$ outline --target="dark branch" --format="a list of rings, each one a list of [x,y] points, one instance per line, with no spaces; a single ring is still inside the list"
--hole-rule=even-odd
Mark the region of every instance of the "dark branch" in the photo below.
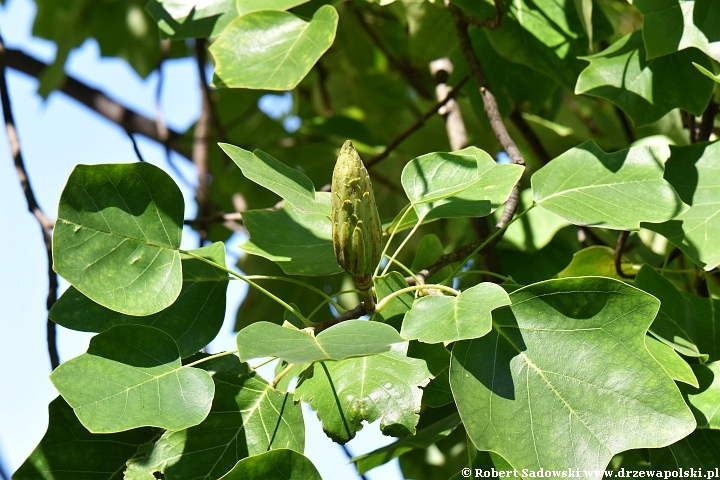
[[[196,39],[195,49],[196,53],[196,60],[201,88],[201,113],[195,125],[192,158],[196,168],[198,183],[196,189],[196,199],[198,207],[198,218],[209,217],[209,194],[208,183],[209,171],[208,167],[209,153],[208,139],[210,124],[213,116],[212,109],[212,101],[206,79],[205,71],[206,59],[206,39]],[[206,225],[200,225],[199,231],[200,239],[201,248],[207,239]]]
[[[697,134],[697,141],[700,142],[708,141],[713,131],[715,117],[720,113],[720,105],[711,99],[707,107],[703,113],[700,125]]]
[[[54,223],[44,213],[38,203],[33,190],[25,167],[12,109],[6,78],[7,52],[4,47],[4,42],[0,36],[0,96],[7,135],[18,178],[25,197],[28,209],[35,217],[41,228],[43,239],[45,244],[47,260],[47,270],[49,286],[46,304],[48,311],[57,300],[58,278],[53,269],[52,246],[52,230]],[[47,346],[53,371],[59,364],[59,355],[57,350],[56,333],[56,326],[48,317],[46,326],[47,330]]]
[[[388,146],[378,155],[370,160],[365,164],[368,169],[388,157],[393,150],[408,137],[423,126],[427,120],[440,110],[443,106],[453,98],[467,81],[469,77],[465,76],[459,81],[453,89],[449,91],[447,95],[443,100],[438,102],[429,110],[424,114],[411,126],[392,140]]]
[[[143,162],[145,162],[145,159],[143,157],[136,140],[132,132],[126,131],[128,132],[126,132],[129,138],[132,143],[133,148],[138,161]]]
[[[311,327],[307,328],[312,331],[316,334],[332,326],[347,320],[356,319],[370,312],[366,310],[364,303],[361,303],[352,309],[347,311],[342,315],[336,318],[322,322],[316,324]]]
[[[68,96],[85,105],[97,113],[120,126],[123,130],[142,135],[162,144],[187,158],[190,158],[190,151],[178,144],[181,134],[169,129],[162,131],[155,120],[146,117],[126,107],[111,99],[101,91],[91,87],[68,75],[60,90]],[[18,50],[9,49],[4,52],[7,67],[17,70],[35,78],[39,78],[48,65]]]
[[[516,107],[510,115],[510,119],[529,145],[535,155],[543,165],[548,163],[551,159],[550,155],[543,145],[540,139],[523,117],[519,107]]]
[[[492,19],[478,18],[470,16],[465,16],[466,23],[493,30],[500,28],[502,21],[502,17],[504,9],[503,2],[502,0],[496,0],[494,1],[496,12],[496,18]]]
[[[614,260],[615,270],[618,276],[622,277],[620,278],[632,279],[637,276],[633,274],[626,274],[622,269],[622,256],[625,249],[625,244],[629,235],[630,231],[621,231],[618,237],[616,246],[614,254]]]

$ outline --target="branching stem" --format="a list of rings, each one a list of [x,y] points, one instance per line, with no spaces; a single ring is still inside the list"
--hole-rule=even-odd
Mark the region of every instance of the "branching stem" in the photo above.
[[[430,284],[428,285],[417,285],[411,286],[398,290],[383,298],[377,305],[374,311],[378,313],[382,311],[393,299],[403,294],[414,291],[421,290],[441,290],[452,294],[456,296],[461,293],[453,288],[442,285]]]

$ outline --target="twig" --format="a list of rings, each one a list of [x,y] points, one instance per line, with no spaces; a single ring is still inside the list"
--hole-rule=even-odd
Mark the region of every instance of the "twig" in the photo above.
[[[547,164],[551,159],[550,155],[543,145],[540,139],[534,131],[523,117],[519,106],[516,106],[510,116],[511,121],[522,135],[532,150],[543,165]]]
[[[91,87],[70,76],[66,76],[65,83],[58,89],[72,98],[85,105],[97,113],[120,126],[124,130],[139,134],[158,142],[177,152],[186,158],[190,158],[190,152],[177,142],[183,135],[175,131],[168,129],[166,135],[159,131],[155,120],[146,117],[130,109],[111,99],[101,91]],[[18,50],[8,49],[5,52],[5,60],[8,67],[34,77],[39,78],[48,65]]]
[[[502,17],[504,9],[502,0],[495,0],[494,3],[496,11],[496,17],[493,19],[478,18],[470,16],[465,17],[467,23],[477,26],[493,30],[500,28],[502,21]]]
[[[37,201],[25,167],[12,109],[6,78],[6,52],[3,39],[0,35],[0,95],[7,136],[19,181],[27,202],[28,210],[33,214],[40,225],[46,249],[47,261],[47,270],[49,287],[46,304],[48,311],[57,300],[58,278],[53,269],[52,246],[52,230],[54,223],[44,213]],[[48,318],[46,326],[47,334],[47,346],[51,364],[53,370],[60,364],[57,347],[55,323]]]
[[[468,143],[467,133],[458,102],[453,98],[438,110],[438,113],[445,118],[446,130],[452,152],[466,147]],[[447,80],[453,71],[453,66],[452,61],[446,57],[432,61],[429,66],[430,71],[436,82],[436,97],[438,101],[442,101],[446,99],[451,89],[447,84]]]
[[[633,274],[626,274],[622,269],[622,257],[626,242],[630,232],[623,229],[619,234],[614,254],[614,261],[615,271],[619,277],[629,279],[633,279],[637,276]]]
[[[185,219],[184,224],[189,226],[196,225],[202,226],[207,225],[218,223],[233,222],[241,222],[243,221],[241,213],[221,213],[207,217],[191,219]]]
[[[351,461],[353,457],[352,453],[349,450],[346,444],[338,445],[340,446],[348,460],[349,461]],[[364,475],[359,473],[359,470],[357,464],[355,464],[356,471],[358,472],[358,477],[362,480],[367,480],[367,479]]]
[[[403,141],[409,136],[423,126],[426,121],[436,113],[448,102],[455,96],[467,81],[468,77],[464,76],[447,95],[443,100],[438,102],[412,125],[398,136],[394,138],[386,148],[378,155],[367,162],[365,164],[368,169],[388,157],[391,152]]]
[[[708,141],[713,131],[715,117],[720,113],[720,105],[711,99],[703,113],[700,125],[697,134],[697,141],[700,142]]]
[[[426,99],[432,99],[432,94],[423,81],[421,72],[410,64],[407,59],[396,57],[367,22],[360,11],[353,7],[352,3],[345,2],[345,5],[352,10],[356,17],[361,28],[365,31],[375,44],[387,58],[389,62],[417,92],[420,96]]]
[[[209,217],[209,195],[207,179],[209,174],[208,165],[209,155],[208,140],[209,128],[212,117],[212,102],[207,84],[205,72],[206,56],[206,39],[196,39],[195,47],[196,53],[196,60],[201,88],[201,112],[195,126],[193,141],[193,149],[192,160],[196,167],[198,183],[196,189],[196,199],[198,207],[198,218]],[[201,247],[207,239],[207,230],[201,225],[199,231]]]
[[[697,137],[696,120],[694,114],[683,110],[681,110],[681,114],[683,122],[683,126],[688,129],[689,133],[690,141],[692,143],[697,143]]]
[[[138,161],[143,162],[145,162],[145,159],[143,157],[136,140],[134,137],[133,133],[129,131],[126,131],[127,134],[129,138],[132,143],[133,148]]]
[[[307,329],[312,331],[316,334],[332,326],[347,320],[356,319],[368,313],[369,313],[362,302],[352,309],[348,310],[342,315],[333,319],[318,323]]]

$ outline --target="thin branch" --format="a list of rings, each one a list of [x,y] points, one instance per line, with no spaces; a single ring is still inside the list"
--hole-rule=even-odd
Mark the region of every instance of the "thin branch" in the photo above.
[[[209,150],[208,141],[210,124],[212,120],[212,102],[207,84],[205,72],[206,58],[206,39],[195,39],[196,60],[201,88],[201,113],[195,125],[192,160],[196,167],[198,183],[196,189],[196,199],[198,207],[198,218],[209,217],[209,195],[208,184],[209,170],[208,166],[209,156]],[[207,239],[207,232],[202,224],[199,230],[201,247]]]
[[[343,451],[349,462],[352,460],[353,456],[346,444],[341,444],[343,445],[339,445],[340,447]],[[356,463],[355,466],[356,470],[358,473],[358,477],[362,480],[367,480],[367,479],[364,475],[359,473],[358,465]]]
[[[502,21],[502,17],[504,9],[503,2],[502,0],[495,0],[494,3],[496,11],[496,17],[492,19],[479,18],[470,16],[466,16],[465,19],[468,23],[477,26],[493,30],[500,28]]]
[[[318,323],[307,329],[312,331],[316,334],[332,326],[347,320],[359,318],[369,313],[366,309],[362,302],[354,308],[347,311],[342,315],[333,319]]]
[[[99,90],[89,86],[71,76],[67,76],[59,90],[127,131],[144,136],[163,145],[190,159],[190,152],[177,141],[183,136],[179,132],[169,129],[165,132],[160,132],[156,121],[146,117],[122,105]],[[26,74],[35,78],[39,78],[48,65],[20,51],[8,48],[5,52],[5,60],[8,67]]]
[[[700,125],[697,134],[697,141],[700,142],[708,141],[713,131],[715,117],[720,113],[720,105],[711,99],[707,107],[703,113]]]
[[[40,225],[45,246],[47,259],[47,270],[49,287],[46,304],[48,311],[57,300],[58,278],[53,269],[52,246],[52,230],[54,222],[47,217],[39,205],[33,190],[25,167],[12,109],[6,78],[7,54],[2,37],[0,37],[0,95],[7,136],[19,181],[24,194],[29,211],[33,214]],[[53,371],[60,363],[57,347],[55,323],[48,318],[46,326],[47,334],[47,347]]]
[[[145,162],[145,159],[143,157],[136,140],[132,132],[126,131],[128,132],[126,132],[129,138],[132,143],[133,148],[138,161],[143,162]]]
[[[550,155],[543,145],[540,139],[524,118],[518,105],[510,115],[510,119],[529,145],[535,155],[543,165],[547,164],[551,159]]]
[[[243,221],[241,213],[220,213],[209,217],[190,219],[185,219],[184,222],[185,225],[194,226],[192,225],[205,226],[216,223],[235,222],[241,223]]]
[[[468,138],[467,133],[458,102],[454,98],[447,101],[447,103],[439,109],[438,113],[445,118],[446,130],[452,152],[466,147],[468,144]],[[453,66],[452,61],[446,57],[432,61],[429,66],[430,71],[436,82],[436,97],[438,101],[442,101],[446,99],[451,89],[447,84],[447,80],[453,71]]]
[[[633,274],[626,274],[622,269],[622,256],[625,249],[625,244],[629,236],[629,231],[623,230],[625,231],[621,231],[618,237],[616,246],[614,254],[614,263],[616,274],[622,278],[633,279],[637,276]]]
[[[365,164],[368,169],[388,157],[391,152],[403,141],[413,133],[422,127],[428,119],[436,113],[448,102],[455,96],[467,81],[468,77],[464,76],[447,95],[443,100],[438,102],[412,125],[407,129],[392,140],[388,146],[378,155],[370,160]]]

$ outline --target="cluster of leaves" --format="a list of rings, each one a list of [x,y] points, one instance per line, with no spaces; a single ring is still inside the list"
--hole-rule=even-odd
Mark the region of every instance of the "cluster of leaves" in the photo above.
[[[467,82],[456,100],[473,146],[450,153],[441,117],[432,117],[422,135],[410,137],[371,170],[384,223],[385,255],[373,278],[378,304],[368,319],[343,319],[360,300],[334,257],[328,183],[340,141],[350,137],[365,156],[377,155],[434,100],[427,62],[447,55],[455,63],[449,84],[467,74],[451,13],[438,1],[345,2],[278,0],[219,0],[211,1],[151,0],[146,7],[163,36],[180,44],[189,38],[212,38],[220,146],[210,152],[210,197],[215,207],[229,212],[238,193],[247,201],[241,220],[249,235],[239,272],[225,265],[224,229],[209,229],[213,243],[195,250],[180,249],[185,201],[171,177],[146,163],[76,167],[62,194],[53,239],[54,269],[73,285],[50,311],[51,320],[70,329],[96,332],[86,353],[63,363],[50,377],[61,396],[51,403],[49,431],[13,478],[318,479],[318,473],[305,456],[301,401],[311,404],[329,437],[341,444],[351,440],[365,422],[379,421],[382,433],[398,438],[393,444],[354,459],[360,473],[398,457],[406,478],[450,478],[470,461],[473,468],[567,470],[715,468],[720,452],[720,333],[716,330],[720,221],[720,142],[708,142],[719,100],[720,5],[709,1],[517,0],[505,5],[500,29],[470,28],[469,33],[502,115],[513,119],[512,133],[528,165],[498,163],[489,153],[499,152],[476,85]],[[95,34],[93,16],[65,15],[49,29],[51,9],[92,10],[99,2],[38,0],[37,33],[59,41],[63,27],[76,32],[66,49]],[[238,311],[237,352],[198,354],[217,334],[225,314],[225,291],[231,278],[248,282],[252,288]],[[302,127],[291,134],[255,107],[262,90],[292,90]],[[487,229],[519,184],[521,209],[512,222],[477,242],[473,252],[446,262],[423,282],[420,272]],[[491,19],[496,10],[492,1],[454,0],[465,15]],[[277,378],[267,383],[246,361],[278,358]],[[113,9],[136,3],[117,0]]]

